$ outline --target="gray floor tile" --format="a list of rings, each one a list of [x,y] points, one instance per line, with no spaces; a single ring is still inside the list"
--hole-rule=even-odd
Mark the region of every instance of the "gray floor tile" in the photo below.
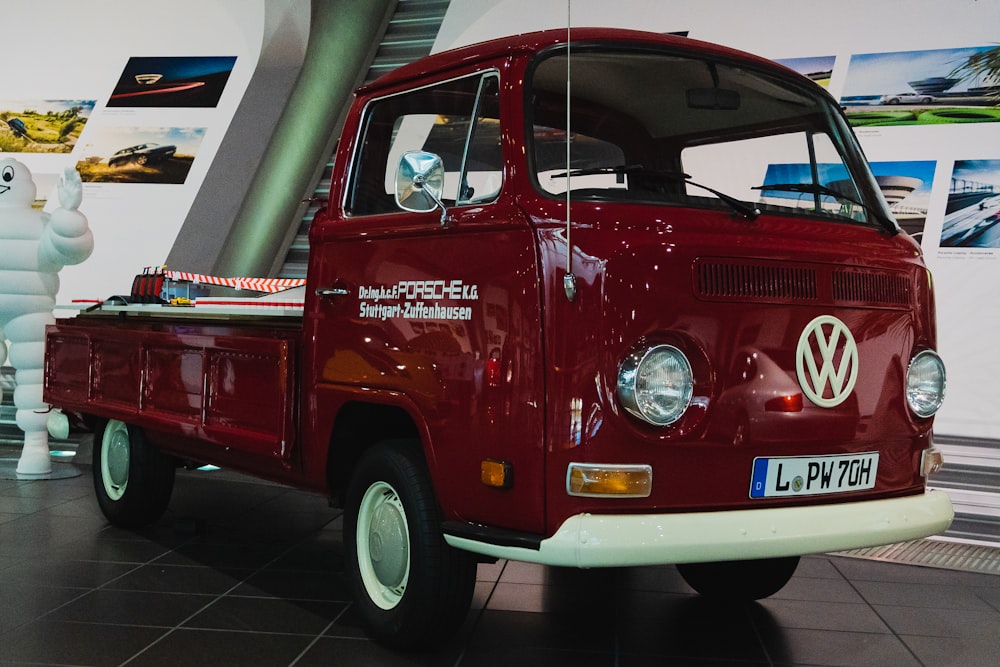
[[[575,570],[504,561],[480,564],[471,610],[457,635],[436,650],[416,653],[394,652],[367,639],[345,585],[341,513],[314,496],[233,474],[180,473],[170,509],[158,524],[137,532],[110,527],[97,508],[89,476],[56,481],[0,483],[0,664],[109,665],[151,666],[184,664],[424,666],[428,667],[553,666],[593,667],[816,665],[887,666],[992,665],[1000,650],[1000,577],[826,555],[804,557],[794,578],[777,595],[757,603],[718,605],[696,596],[672,566],[599,570]]]

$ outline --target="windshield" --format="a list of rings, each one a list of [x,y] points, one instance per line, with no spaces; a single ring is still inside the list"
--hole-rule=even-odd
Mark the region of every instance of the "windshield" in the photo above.
[[[533,169],[539,190],[549,195],[563,197],[568,186],[574,200],[606,200],[731,209],[752,220],[758,213],[785,213],[867,224],[886,224],[888,213],[852,136],[829,101],[814,84],[803,78],[801,84],[727,63],[649,51],[599,50],[582,47],[573,49],[571,67],[570,165],[567,171],[566,144],[566,57],[564,52],[543,59],[534,70],[529,96]]]

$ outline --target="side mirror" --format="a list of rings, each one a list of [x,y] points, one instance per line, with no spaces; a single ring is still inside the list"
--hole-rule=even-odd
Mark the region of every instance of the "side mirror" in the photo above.
[[[397,169],[395,181],[395,200],[397,205],[404,210],[412,212],[428,212],[441,207],[443,221],[446,211],[441,199],[444,185],[444,168],[442,159],[437,154],[421,151],[409,151],[402,155]]]

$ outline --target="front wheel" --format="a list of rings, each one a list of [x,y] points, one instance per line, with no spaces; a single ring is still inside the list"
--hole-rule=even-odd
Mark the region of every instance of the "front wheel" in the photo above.
[[[345,523],[346,572],[363,624],[370,635],[381,643],[400,648],[417,648],[429,646],[446,639],[461,625],[468,611],[475,582],[476,561],[470,554],[449,547],[442,536],[440,513],[418,443],[407,441],[392,441],[378,444],[365,453],[354,472],[347,495]]]
[[[702,563],[678,564],[677,569],[689,586],[705,597],[735,601],[744,601],[755,600],[767,597],[779,591],[792,577],[800,560],[798,556],[755,560]]]
[[[175,474],[175,466],[173,458],[164,454],[148,443],[141,428],[111,419],[99,426],[95,431],[93,449],[93,477],[98,502],[105,517],[114,525],[130,529],[142,527],[158,520],[166,509],[172,492]]]

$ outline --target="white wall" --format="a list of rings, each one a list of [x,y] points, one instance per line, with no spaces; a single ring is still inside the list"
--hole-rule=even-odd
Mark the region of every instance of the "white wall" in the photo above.
[[[85,263],[62,270],[59,306],[68,306],[79,300],[96,300],[130,291],[132,277],[145,266],[163,264],[225,136],[251,79],[262,68],[288,68],[292,80],[304,54],[309,22],[309,0],[117,0],[83,3],[68,0],[51,0],[43,5],[26,2],[6,2],[3,9],[5,63],[0,81],[0,108],[13,107],[36,100],[91,100],[96,103],[74,149],[69,153],[24,152],[11,154],[31,168],[41,198],[48,197],[47,210],[57,204],[52,188],[63,169],[96,154],[107,155],[109,145],[138,136],[160,134],[196,156],[184,182],[171,184],[86,182],[81,210],[87,216],[95,236],[95,252]],[[210,108],[150,108],[108,107],[107,102],[130,57],[236,56],[235,64],[218,104]],[[269,102],[279,112],[288,96],[276,95]],[[187,146],[180,143],[192,136],[198,139]],[[245,165],[252,176],[253,163]],[[245,175],[236,173],[234,183]]]

